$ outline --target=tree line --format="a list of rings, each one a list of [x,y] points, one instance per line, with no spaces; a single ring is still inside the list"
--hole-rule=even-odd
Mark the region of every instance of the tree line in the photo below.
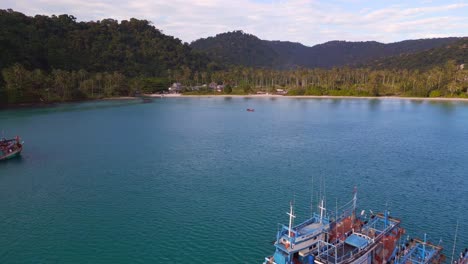
[[[468,97],[468,70],[464,69],[453,61],[449,61],[442,66],[437,66],[425,71],[402,69],[390,69],[374,70],[367,68],[352,68],[348,67],[334,68],[329,70],[323,69],[308,69],[278,70],[240,67],[235,67],[225,71],[214,72],[208,76],[209,80],[224,84],[228,88],[224,93],[246,94],[260,92],[275,93],[277,89],[286,89],[289,95],[325,95],[348,96],[404,96],[427,97]],[[187,89],[190,93],[213,93],[206,88],[194,92]],[[193,79],[181,80],[192,84],[197,82]]]
[[[83,70],[74,71],[54,70],[47,72],[39,69],[29,70],[19,64],[3,69],[2,74],[5,83],[2,96],[8,99],[8,104],[29,103],[44,103],[91,99],[118,96],[133,96],[136,92],[149,93],[156,93],[165,91],[171,82],[179,82],[183,84],[185,93],[198,94],[209,94],[218,93],[208,86],[204,85],[212,82],[225,85],[221,93],[230,94],[248,94],[260,92],[271,93],[276,93],[277,89],[287,90],[287,95],[323,95],[346,96],[404,96],[427,97],[468,97],[468,70],[462,68],[453,61],[449,61],[442,67],[435,67],[426,71],[401,69],[385,70],[373,70],[365,68],[353,68],[345,67],[328,70],[322,69],[312,69],[276,70],[256,68],[250,68],[239,66],[225,70],[211,71],[194,71],[187,67],[168,72],[165,77],[135,77],[131,78],[119,72],[100,72],[94,73]]]

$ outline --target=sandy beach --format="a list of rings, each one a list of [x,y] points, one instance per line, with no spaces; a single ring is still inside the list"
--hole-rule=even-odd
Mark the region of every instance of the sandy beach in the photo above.
[[[407,97],[389,96],[375,97],[367,96],[369,97],[349,96],[310,96],[312,95],[296,96],[279,95],[269,94],[264,94],[256,95],[258,94],[244,95],[228,95],[224,94],[208,95],[194,95],[172,94],[146,94],[143,96],[158,98],[195,98],[199,97],[208,98],[216,97],[225,98],[233,97],[242,98],[286,98],[309,99],[347,99],[384,100],[406,100],[429,101],[441,101],[458,102],[456,101],[464,102],[468,102],[468,98],[455,98],[433,97],[432,98],[426,97]],[[140,98],[138,97],[123,96],[121,97],[115,97],[105,98],[102,100],[135,100]]]
[[[369,97],[351,96],[313,96],[309,95],[299,96],[275,95],[271,94],[266,94],[256,95],[257,94],[248,95],[190,95],[175,94],[173,95],[164,95],[164,97],[180,97],[184,98],[191,97],[208,97],[206,98],[215,97],[223,97],[258,98],[281,98],[316,99],[361,99],[372,100],[376,99],[381,100],[408,100],[431,101],[459,101],[468,102],[468,98],[453,98],[435,97],[429,98],[431,97],[407,97],[389,96],[375,97],[367,96]],[[160,97],[159,95],[156,97]]]

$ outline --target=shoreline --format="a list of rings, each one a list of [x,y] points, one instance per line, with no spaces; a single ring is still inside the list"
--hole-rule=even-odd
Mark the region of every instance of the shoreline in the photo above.
[[[97,99],[97,100],[101,100],[105,101],[110,100],[135,100],[139,98],[137,97],[125,96],[122,96],[118,97],[106,97],[101,99]],[[85,100],[83,101],[87,101],[89,100]]]
[[[468,98],[462,98],[440,97],[411,97],[389,96],[332,96],[326,95],[324,96],[306,95],[291,96],[285,95],[272,95],[267,94],[263,95],[230,95],[226,94],[210,95],[186,95],[180,94],[170,96],[164,95],[163,97],[193,98],[199,97],[208,98],[215,97],[226,98],[230,97],[241,98],[289,98],[302,99],[300,98],[309,99],[355,99],[378,100],[403,100],[426,101],[443,101],[454,102],[458,101],[463,102],[468,102]],[[154,97],[160,97],[159,95]]]
[[[217,98],[215,97],[224,98],[282,98],[305,99],[352,99],[375,100],[398,100],[444,102],[468,102],[468,98],[435,97],[410,97],[388,96],[333,96],[325,95],[327,96],[304,95],[294,96],[266,94],[258,95],[254,94],[248,95],[231,95],[227,94],[207,95],[194,95],[172,94],[145,94],[146,97],[157,98]],[[107,101],[130,100],[136,100],[141,99],[138,97],[122,96],[120,97],[111,97],[99,99],[84,100],[63,102],[43,103],[28,103],[13,105],[0,105],[0,110],[6,110],[11,109],[52,107],[65,103],[79,103],[97,101]]]

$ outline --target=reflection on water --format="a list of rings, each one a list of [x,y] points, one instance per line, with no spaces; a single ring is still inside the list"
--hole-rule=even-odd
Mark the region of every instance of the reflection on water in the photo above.
[[[336,106],[340,105],[343,101],[342,99],[337,99],[333,98],[332,100],[331,98],[331,104],[332,106]]]
[[[425,103],[427,101],[425,100],[424,100],[420,99],[422,100],[416,99],[412,99],[410,100],[412,104],[417,105],[421,105]]]
[[[382,101],[383,100],[377,99],[369,99],[368,101],[369,109],[374,111],[378,109]]]
[[[25,160],[24,159],[22,155],[9,159],[0,161],[0,171],[3,169],[14,169],[15,166],[18,166],[23,164]],[[0,177],[1,175],[3,173],[0,173]]]
[[[39,107],[25,108],[11,110],[0,110],[0,118],[5,119],[31,115],[32,113],[37,114],[48,114],[56,112],[69,112],[84,111],[101,109],[112,108],[124,107],[143,103],[139,100],[127,99],[119,100],[108,100],[88,102],[76,103],[70,103],[54,104],[46,106]]]

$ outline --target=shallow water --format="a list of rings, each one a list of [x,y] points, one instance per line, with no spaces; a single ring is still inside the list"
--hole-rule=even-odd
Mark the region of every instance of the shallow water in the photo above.
[[[0,129],[8,135],[21,135],[26,144],[21,158],[0,163],[0,263],[260,263],[264,257],[274,251],[273,243],[278,223],[286,223],[289,200],[295,200],[298,222],[310,215],[310,202],[316,205],[319,191],[325,192],[329,210],[351,199],[354,186],[358,188],[359,208],[376,212],[388,208],[393,216],[401,218],[408,234],[421,237],[426,233],[435,244],[441,241],[450,260],[457,219],[459,223],[457,252],[468,245],[468,104],[453,102],[430,102],[405,100],[250,98],[163,98],[148,104],[141,104],[135,101],[120,101],[67,104],[49,108],[0,111]],[[255,112],[245,112],[246,108],[255,108]]]

